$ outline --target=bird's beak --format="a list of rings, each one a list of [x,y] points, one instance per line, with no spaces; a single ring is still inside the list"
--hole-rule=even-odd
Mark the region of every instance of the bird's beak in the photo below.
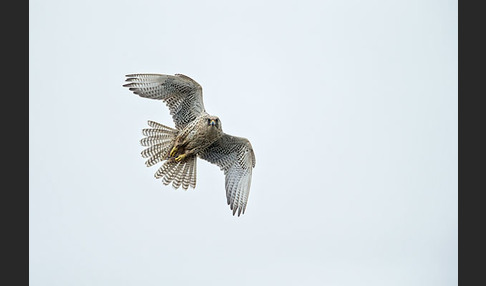
[[[210,123],[211,126],[215,126],[216,124],[215,120],[211,120]]]

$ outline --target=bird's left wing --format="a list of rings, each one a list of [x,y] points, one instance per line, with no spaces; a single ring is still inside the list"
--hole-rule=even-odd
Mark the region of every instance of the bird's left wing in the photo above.
[[[205,112],[202,93],[202,87],[195,81],[189,77],[181,74],[172,75],[158,74],[128,74],[126,80],[128,83],[122,86],[128,87],[130,91],[142,97],[161,100],[165,102],[169,109],[177,129],[182,129],[190,122],[197,118],[201,113]]]
[[[242,212],[244,214],[247,204],[250,189],[252,174],[252,170],[256,162],[254,153],[251,144],[247,139],[224,134],[222,137],[198,155],[199,157],[219,166],[224,171],[225,177],[225,186],[228,206],[229,204],[232,211],[234,216],[237,211],[239,217]]]

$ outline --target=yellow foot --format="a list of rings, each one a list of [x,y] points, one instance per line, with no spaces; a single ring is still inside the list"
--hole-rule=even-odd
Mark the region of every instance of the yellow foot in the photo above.
[[[187,155],[185,154],[181,154],[183,155],[179,155],[179,156],[175,158],[175,161],[178,162],[182,161]]]
[[[174,146],[170,152],[170,156],[169,154],[170,157],[174,157],[178,150],[178,147],[176,146]]]

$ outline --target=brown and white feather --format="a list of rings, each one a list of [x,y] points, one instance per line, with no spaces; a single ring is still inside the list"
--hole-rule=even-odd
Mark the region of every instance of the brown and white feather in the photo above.
[[[196,119],[201,113],[205,113],[202,92],[202,87],[195,81],[189,77],[181,74],[172,75],[156,74],[128,74],[126,80],[127,84],[122,86],[128,87],[130,91],[142,97],[164,101],[169,109],[177,129],[182,129],[190,122]]]
[[[199,157],[219,166],[224,172],[225,176],[225,185],[227,202],[234,214],[238,211],[238,216],[242,213],[244,214],[247,204],[251,184],[252,170],[255,166],[256,162],[254,153],[250,142],[245,138],[237,137],[225,134],[217,141],[200,153]]]

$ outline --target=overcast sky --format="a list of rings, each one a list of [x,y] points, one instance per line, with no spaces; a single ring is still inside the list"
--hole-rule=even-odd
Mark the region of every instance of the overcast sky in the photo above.
[[[457,85],[457,1],[410,0],[332,1],[188,1],[30,0],[30,35],[29,106],[30,256],[29,277],[31,286],[102,285],[329,285],[344,286],[457,285],[458,218],[457,211]],[[152,176],[160,164],[147,169],[139,141],[149,119],[174,127],[167,107],[162,102],[138,97],[122,87],[126,73],[186,74],[202,85],[206,111],[221,118],[224,132],[249,139],[257,156],[246,214],[234,217],[226,203],[223,172],[206,161],[198,160],[196,190],[174,190]]]

